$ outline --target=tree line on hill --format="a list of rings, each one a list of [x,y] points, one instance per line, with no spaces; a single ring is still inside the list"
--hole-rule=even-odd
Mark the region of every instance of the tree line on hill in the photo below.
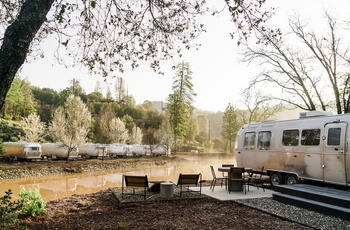
[[[189,63],[183,61],[177,65],[172,87],[173,93],[169,94],[167,101],[163,104],[159,110],[154,109],[152,102],[146,101],[140,105],[136,105],[134,98],[127,94],[125,83],[121,77],[117,77],[114,88],[114,97],[109,87],[105,96],[103,95],[100,83],[96,82],[95,91],[87,95],[79,82],[73,79],[73,85],[59,92],[52,89],[31,86],[29,81],[18,76],[14,79],[6,98],[1,113],[2,120],[0,124],[2,141],[14,141],[23,140],[33,142],[59,142],[70,150],[80,146],[87,142],[106,144],[114,143],[125,144],[140,144],[153,145],[160,144],[168,146],[175,152],[181,150],[190,151],[194,149],[198,151],[208,151],[233,152],[232,146],[236,139],[236,133],[243,124],[269,119],[282,108],[281,104],[270,106],[267,99],[260,97],[252,103],[248,102],[252,99],[246,90],[246,100],[247,110],[237,110],[229,103],[225,112],[206,112],[195,110],[192,104],[196,94],[193,89],[192,74]]]
[[[116,119],[124,125],[129,137],[119,140],[119,142],[131,143],[131,137],[137,130],[143,134],[139,144],[157,144],[162,142],[159,132],[168,121],[166,109],[166,103],[153,102],[147,101],[140,105],[136,105],[135,101],[131,95],[127,95],[121,78],[117,78],[115,86],[115,98],[109,89],[106,95],[103,95],[99,82],[97,82],[94,92],[86,94],[78,81],[74,81],[73,85],[59,92],[48,88],[41,88],[31,85],[29,81],[16,76],[6,97],[4,106],[1,110],[1,119],[0,124],[2,141],[12,141],[25,140],[27,135],[23,128],[27,118],[38,127],[41,123],[46,127],[38,142],[51,142],[56,141],[48,131],[54,120],[54,114],[57,109],[64,106],[71,94],[79,98],[85,104],[91,116],[91,122],[87,136],[86,141],[97,143],[110,143],[117,140],[112,138],[110,132],[111,128],[110,123],[112,119]],[[208,150],[208,148],[214,148],[220,151],[225,151],[225,141],[221,139],[222,120],[223,112],[207,112],[196,109],[191,121],[196,125],[188,126],[193,128],[185,135],[186,139],[181,142],[181,146],[185,146],[199,150]],[[39,121],[34,122],[33,114],[38,115]],[[162,134],[163,137],[167,135]]]

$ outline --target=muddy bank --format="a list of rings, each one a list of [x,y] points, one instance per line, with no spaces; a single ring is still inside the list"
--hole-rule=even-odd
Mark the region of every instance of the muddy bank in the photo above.
[[[28,178],[44,176],[55,175],[69,174],[76,173],[85,173],[90,172],[110,170],[130,168],[146,166],[163,165],[172,162],[177,162],[186,161],[185,159],[174,156],[164,156],[162,157],[148,157],[132,158],[106,159],[101,160],[99,159],[93,159],[78,161],[52,161],[30,162],[19,162],[15,163],[3,162],[5,161],[0,162],[0,179],[9,179]]]

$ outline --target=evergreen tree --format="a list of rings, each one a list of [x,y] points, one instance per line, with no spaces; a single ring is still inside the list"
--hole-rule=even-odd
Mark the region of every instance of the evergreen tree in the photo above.
[[[188,130],[185,137],[188,145],[197,145],[195,139],[198,135],[199,131],[196,119],[192,116],[188,121],[187,130]]]
[[[108,86],[106,96],[107,101],[113,101],[113,99],[112,94],[110,89]]]
[[[239,126],[237,122],[237,118],[236,113],[232,105],[229,103],[227,107],[223,116],[223,121],[222,130],[221,134],[223,138],[227,140],[229,144],[229,150],[231,154],[233,152],[232,145],[232,144],[236,139],[237,132],[239,128]]]
[[[71,82],[72,82],[72,86],[70,87],[69,88],[69,89],[73,95],[77,96],[86,95],[86,94],[83,88],[80,83],[80,81],[74,78],[73,78]]]
[[[25,117],[32,113],[36,113],[36,105],[30,84],[27,80],[21,80],[19,76],[17,75],[12,83],[5,100],[5,104],[2,113],[4,118],[10,119],[19,120],[23,117]]]
[[[32,89],[33,88],[28,80],[29,79],[25,79],[21,80],[21,92],[24,99],[23,102],[21,112],[21,117],[26,117],[30,115],[31,114],[36,113],[36,107],[37,103],[36,103]]]
[[[178,92],[181,100],[185,104],[189,114],[192,114],[194,108],[192,104],[193,104],[194,98],[196,95],[193,88],[192,77],[193,72],[190,69],[190,64],[187,62],[183,61],[176,66],[176,70],[177,70],[173,79],[174,81],[172,87],[173,92]]]
[[[115,86],[116,102],[120,104],[124,104],[125,102],[125,98],[127,95],[125,84],[125,82],[122,77],[117,77],[117,79],[115,83]]]
[[[20,89],[21,81],[18,75],[17,75],[13,81],[9,90],[6,97],[4,106],[3,111],[3,117],[6,119],[14,119],[14,120],[18,119],[20,115],[19,111],[21,107],[23,104],[24,99]]]
[[[174,137],[175,151],[177,151],[177,147],[183,142],[185,137],[188,133],[188,123],[193,114],[193,101],[196,94],[193,89],[192,78],[192,72],[189,63],[185,62],[180,62],[176,67],[176,73],[173,79],[174,81],[172,87],[173,93],[169,95],[167,108],[169,115],[169,120],[172,132]]]

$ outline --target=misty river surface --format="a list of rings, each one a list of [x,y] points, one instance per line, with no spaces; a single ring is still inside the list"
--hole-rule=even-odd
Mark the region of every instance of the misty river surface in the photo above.
[[[23,186],[27,189],[30,188],[38,188],[42,197],[46,200],[51,200],[70,196],[74,194],[84,194],[97,192],[101,190],[113,187],[122,187],[122,174],[139,175],[147,175],[150,182],[151,181],[171,181],[176,182],[180,173],[202,173],[202,180],[211,180],[212,177],[210,169],[210,165],[213,165],[217,172],[217,168],[224,164],[233,164],[235,161],[233,154],[221,154],[217,153],[209,154],[187,153],[189,154],[176,154],[176,156],[186,159],[188,161],[174,162],[169,162],[165,165],[156,166],[128,168],[124,169],[103,171],[87,173],[83,173],[37,177],[33,178],[17,179],[0,180],[0,196],[3,196],[5,191],[11,189],[13,193],[12,197],[18,200],[20,187]]]

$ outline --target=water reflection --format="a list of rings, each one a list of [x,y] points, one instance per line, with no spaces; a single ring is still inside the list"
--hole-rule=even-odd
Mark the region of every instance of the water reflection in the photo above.
[[[148,175],[150,181],[172,181],[176,182],[179,174],[182,173],[202,173],[202,179],[209,180],[212,178],[209,165],[213,165],[216,170],[221,164],[234,163],[233,154],[179,154],[179,156],[189,161],[178,163],[169,163],[166,165],[138,168],[131,168],[127,169],[80,174],[68,175],[57,175],[49,177],[41,177],[26,179],[0,180],[0,193],[2,197],[9,188],[14,192],[12,196],[15,200],[19,198],[18,194],[21,186],[24,186],[26,189],[31,188],[38,188],[42,196],[46,200],[50,200],[70,196],[74,194],[81,194],[92,193],[112,187],[122,187],[122,174],[143,175]]]

